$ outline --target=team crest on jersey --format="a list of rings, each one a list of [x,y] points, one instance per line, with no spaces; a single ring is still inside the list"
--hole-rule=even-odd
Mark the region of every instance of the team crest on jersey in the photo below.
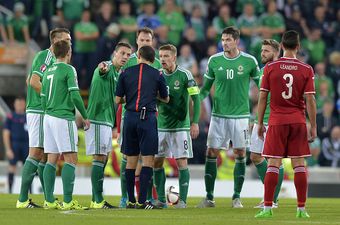
[[[179,85],[180,87],[180,83],[177,79],[174,83],[174,89],[176,89],[176,90],[180,88]]]
[[[41,73],[42,72],[46,72],[45,71],[47,67],[45,64],[42,64],[40,68]]]
[[[238,70],[237,74],[242,75],[243,73],[244,67],[241,65],[238,66]]]

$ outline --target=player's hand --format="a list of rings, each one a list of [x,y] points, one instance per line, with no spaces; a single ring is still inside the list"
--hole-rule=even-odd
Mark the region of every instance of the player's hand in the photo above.
[[[120,133],[117,133],[116,138],[119,143],[120,140]]]
[[[14,158],[14,154],[12,149],[7,149],[6,151],[6,155],[9,160],[12,160]]]
[[[258,124],[258,131],[257,129],[258,136],[263,142],[264,140],[264,134],[266,131],[266,129],[264,125],[262,124]]]
[[[99,63],[98,66],[99,71],[101,74],[105,74],[109,71],[109,67],[107,63],[103,61],[104,62]]]
[[[83,121],[84,127],[84,131],[88,130],[90,127],[90,122],[88,119]]]
[[[317,129],[316,127],[312,127],[310,128],[309,129],[309,135],[308,142],[310,143],[314,141],[317,136]]]
[[[199,128],[198,124],[194,123],[192,123],[190,129],[190,134],[192,138],[192,139],[196,139],[198,137],[199,133]]]

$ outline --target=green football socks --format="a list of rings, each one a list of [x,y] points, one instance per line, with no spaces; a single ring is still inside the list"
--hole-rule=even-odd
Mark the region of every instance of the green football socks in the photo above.
[[[43,172],[46,164],[41,162],[39,162],[38,167],[38,174],[42,187],[43,192],[45,195],[44,187]]]
[[[179,172],[179,189],[180,199],[184,201],[186,203],[188,191],[189,185],[190,176],[189,169],[187,168],[183,169],[180,169]]]
[[[45,167],[44,169],[43,176],[45,191],[45,200],[50,203],[53,203],[55,200],[54,195],[53,195],[55,183],[56,175],[56,165],[52,164],[48,162]]]
[[[262,182],[263,184],[264,182],[265,177],[266,173],[268,164],[266,159],[265,159],[260,163],[255,165],[256,168],[259,176]]]
[[[31,157],[27,157],[27,158],[24,164],[22,172],[22,176],[21,187],[20,191],[19,200],[20,202],[24,202],[28,200],[28,192],[30,188],[34,177],[36,173],[39,161]]]
[[[245,177],[246,163],[246,158],[244,157],[238,157],[235,159],[234,174],[234,193],[232,199],[239,198],[240,198],[240,194],[242,189]]]
[[[205,169],[205,174],[204,178],[205,180],[205,184],[207,196],[206,196],[208,200],[213,200],[213,196],[214,190],[215,181],[217,173],[217,158],[215,157],[211,157],[207,156],[206,158]]]
[[[279,194],[280,192],[284,177],[284,168],[282,164],[279,169],[279,176],[278,181],[274,194],[274,202],[277,203]]]
[[[63,166],[61,175],[62,177],[63,187],[63,191],[64,195],[63,195],[65,204],[66,203],[70,203],[72,201],[72,197],[74,185],[75,177],[75,171],[76,165],[69,163],[65,162]]]
[[[103,188],[104,172],[103,167],[104,169],[104,162],[99,161],[97,160],[93,160],[92,165],[91,179],[92,187],[93,192],[92,192],[94,196],[92,198],[94,197],[95,202],[98,203],[102,202],[104,200],[103,197]]]
[[[157,192],[159,202],[160,201],[164,203],[165,201],[166,203],[165,192],[165,185],[166,177],[165,173],[164,168],[158,168],[154,169],[154,182]]]

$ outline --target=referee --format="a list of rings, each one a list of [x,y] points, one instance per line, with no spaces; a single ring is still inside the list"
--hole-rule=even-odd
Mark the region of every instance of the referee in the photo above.
[[[126,208],[149,209],[153,209],[157,208],[150,202],[146,202],[146,197],[148,188],[152,183],[153,166],[154,160],[154,155],[158,153],[158,137],[156,113],[156,107],[157,99],[166,103],[170,102],[165,80],[158,70],[150,66],[155,60],[155,50],[150,46],[144,46],[139,49],[137,57],[139,64],[128,68],[120,75],[117,86],[116,93],[116,103],[121,104],[126,102],[125,108],[126,110],[123,131],[123,138],[122,149],[124,154],[127,155],[126,177],[129,202]],[[134,191],[135,172],[139,156],[141,154],[143,163],[140,178],[140,194],[137,204]]]

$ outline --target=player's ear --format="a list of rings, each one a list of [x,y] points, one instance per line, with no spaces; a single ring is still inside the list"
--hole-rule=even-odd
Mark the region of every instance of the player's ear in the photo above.
[[[300,47],[300,43],[299,42],[296,48],[297,51],[299,51],[301,46]]]

